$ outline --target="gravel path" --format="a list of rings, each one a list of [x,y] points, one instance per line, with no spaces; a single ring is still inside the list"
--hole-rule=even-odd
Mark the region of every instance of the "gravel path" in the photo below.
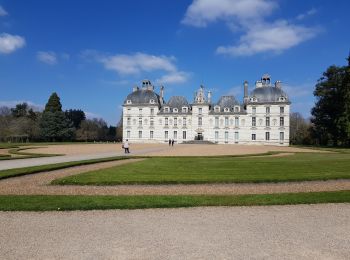
[[[350,180],[309,181],[305,182],[266,183],[254,184],[206,184],[184,185],[127,185],[105,186],[94,186],[88,185],[84,186],[70,185],[49,185],[52,180],[81,173],[139,161],[144,159],[129,159],[127,160],[115,161],[74,167],[47,172],[39,173],[6,179],[0,181],[0,195],[18,194],[23,195],[43,194],[56,195],[157,195],[214,194],[264,194],[294,192],[310,192],[327,191],[350,190]]]
[[[321,205],[271,206],[267,207],[228,207],[165,209],[58,212],[0,212],[0,253],[2,259],[294,259],[349,259],[350,249],[350,204],[323,204]]]

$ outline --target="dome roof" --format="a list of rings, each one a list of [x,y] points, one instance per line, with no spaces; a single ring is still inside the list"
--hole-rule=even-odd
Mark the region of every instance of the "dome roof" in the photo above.
[[[129,104],[128,101],[129,99],[131,102],[131,104],[151,104],[151,100],[155,101],[154,102],[154,104],[160,104],[160,99],[159,95],[154,92],[153,90],[143,89],[137,89],[137,90],[129,94],[124,102],[124,104]]]
[[[284,97],[286,102],[290,102],[289,101],[287,94],[281,89],[277,87],[258,87],[260,88],[256,88],[250,93],[250,97],[254,97],[257,98],[257,102],[261,103],[266,102],[280,102],[279,98],[282,97]]]
[[[181,96],[172,96],[168,102],[167,105],[168,106],[172,108],[176,108],[180,109],[184,106],[190,107],[189,106],[189,104],[185,97]]]

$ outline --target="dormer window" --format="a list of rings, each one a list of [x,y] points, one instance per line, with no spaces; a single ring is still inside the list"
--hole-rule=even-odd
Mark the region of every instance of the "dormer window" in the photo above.
[[[169,113],[169,107],[165,107],[164,110],[165,113]]]
[[[178,109],[177,108],[173,108],[173,112],[176,113],[178,113]]]
[[[131,100],[126,100],[128,101],[125,103],[130,104],[132,103]]]
[[[234,108],[234,112],[240,112],[240,107],[239,106],[235,106]]]
[[[281,102],[285,101],[285,98],[284,97],[280,97],[279,100]]]
[[[183,107],[182,110],[183,113],[187,113],[187,107]]]
[[[257,99],[254,97],[253,97],[249,99],[251,100],[249,101],[253,102],[257,102]]]
[[[231,110],[229,108],[225,107],[224,110],[224,112],[229,112]]]
[[[218,113],[220,112],[220,106],[215,106],[214,109],[215,112]]]
[[[155,104],[155,100],[153,99],[151,99],[150,102],[150,104]]]

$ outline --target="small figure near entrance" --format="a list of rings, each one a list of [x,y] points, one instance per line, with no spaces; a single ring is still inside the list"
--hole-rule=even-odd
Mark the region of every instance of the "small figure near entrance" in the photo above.
[[[172,141],[173,140],[169,139],[169,146],[171,146]]]
[[[130,153],[129,149],[129,145],[128,140],[127,138],[126,141],[123,143],[122,148],[124,148],[125,152],[126,153]]]
[[[173,147],[174,145],[174,139],[172,139],[171,144]]]

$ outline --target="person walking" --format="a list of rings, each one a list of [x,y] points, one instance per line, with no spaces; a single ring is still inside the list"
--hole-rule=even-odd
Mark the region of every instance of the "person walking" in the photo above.
[[[174,146],[174,140],[173,138],[171,142],[172,146]]]
[[[123,147],[125,151],[125,153],[130,153],[129,149],[129,145],[128,140],[127,138],[126,140],[123,144]]]
[[[170,147],[172,142],[170,138],[169,140],[169,145]]]

